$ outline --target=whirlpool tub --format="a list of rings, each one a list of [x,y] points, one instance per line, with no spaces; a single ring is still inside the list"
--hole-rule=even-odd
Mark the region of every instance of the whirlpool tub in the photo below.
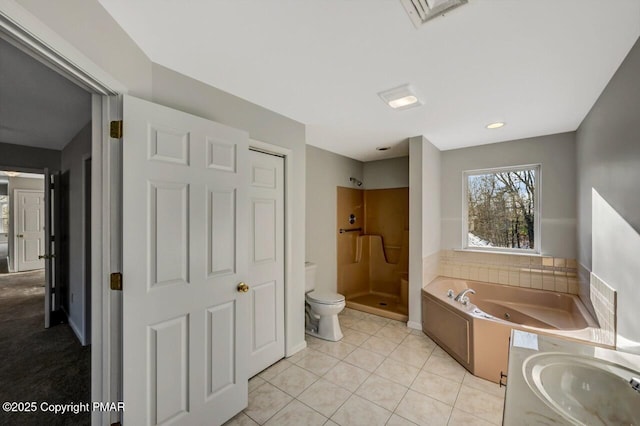
[[[599,344],[600,331],[597,324],[579,298],[575,295],[444,277],[438,277],[422,289],[422,327],[424,332],[473,374],[496,383],[500,381],[500,374],[507,371],[509,340],[511,329],[517,329],[542,334],[549,334],[585,342]],[[465,305],[453,298],[467,288],[475,290],[476,294],[468,294],[469,303]]]

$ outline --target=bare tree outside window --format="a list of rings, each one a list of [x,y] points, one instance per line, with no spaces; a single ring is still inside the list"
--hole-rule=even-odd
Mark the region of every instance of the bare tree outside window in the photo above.
[[[467,221],[468,232],[467,243],[468,248],[489,247],[508,249],[537,250],[536,222],[538,208],[537,191],[537,180],[539,173],[539,166],[529,166],[529,167],[466,173]]]

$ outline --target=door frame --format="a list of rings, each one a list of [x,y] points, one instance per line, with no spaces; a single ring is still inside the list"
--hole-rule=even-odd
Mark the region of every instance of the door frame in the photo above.
[[[126,87],[102,69],[68,42],[13,0],[0,0],[0,37],[92,94],[92,141],[91,208],[93,221],[91,225],[91,309],[92,313],[91,326],[92,345],[91,350],[91,401],[121,401],[121,366],[122,356],[120,343],[122,320],[122,295],[109,290],[109,274],[121,265],[121,241],[119,217],[121,178],[119,140],[112,140],[109,135],[109,121],[121,119],[121,108],[115,95],[127,93]],[[110,425],[120,417],[118,412],[102,412],[98,410],[91,413],[93,425]]]
[[[14,250],[13,269],[14,272],[22,272],[18,270],[18,239],[17,224],[19,219],[18,208],[17,197],[19,192],[34,193],[43,193],[44,198],[44,179],[43,182],[43,190],[23,189],[14,189],[12,197],[13,211],[13,217],[9,219],[13,220],[13,244]]]
[[[288,357],[305,348],[307,343],[304,339],[301,344],[291,348],[289,337],[293,334],[290,318],[294,317],[292,311],[300,307],[296,303],[296,299],[293,294],[295,287],[289,284],[293,282],[293,266],[291,260],[293,257],[293,192],[294,184],[292,171],[294,158],[293,150],[269,143],[250,138],[249,143],[249,149],[253,149],[268,154],[272,154],[283,157],[284,163],[284,310],[284,331],[285,357]]]

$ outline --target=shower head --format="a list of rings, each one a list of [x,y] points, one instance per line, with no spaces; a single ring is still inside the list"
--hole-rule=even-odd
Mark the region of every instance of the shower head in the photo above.
[[[359,187],[362,186],[363,182],[353,177],[351,177],[349,178],[350,182],[351,182],[355,184]]]

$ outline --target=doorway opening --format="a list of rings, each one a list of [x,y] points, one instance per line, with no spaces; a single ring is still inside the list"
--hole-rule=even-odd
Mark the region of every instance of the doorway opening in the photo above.
[[[92,234],[86,228],[87,217],[91,217],[91,177],[90,158],[92,150],[92,98],[91,94],[0,37],[0,172],[0,294],[0,350],[0,358],[4,360],[0,368],[0,396],[3,401],[37,401],[50,403],[91,402],[91,290],[90,247]],[[43,424],[51,421],[51,412],[36,411],[3,413],[3,419],[12,424]],[[91,413],[67,414],[56,420],[74,424],[89,424]]]

